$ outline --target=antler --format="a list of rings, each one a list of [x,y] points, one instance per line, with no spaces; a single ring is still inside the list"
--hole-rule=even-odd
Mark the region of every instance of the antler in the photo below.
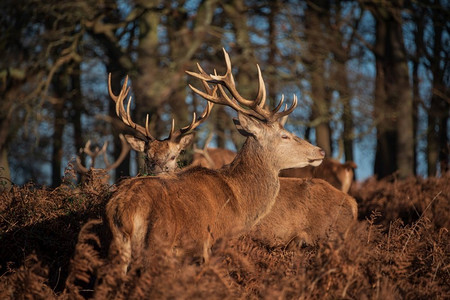
[[[105,171],[109,171],[113,169],[117,168],[127,155],[130,149],[130,147],[126,141],[125,137],[121,133],[119,136],[121,140],[121,152],[117,160],[112,164],[109,161],[107,157],[106,152],[108,144],[107,140],[102,147],[103,148],[96,147],[92,152],[91,147],[91,142],[89,139],[86,143],[84,147],[79,150],[80,153],[84,153],[90,157],[91,157],[91,166],[89,169],[82,165],[81,159],[77,154],[76,161],[76,165],[78,170],[83,173],[87,173],[91,169],[95,168],[95,161],[98,156],[103,155],[105,164]]]
[[[150,133],[148,124],[149,120],[149,116],[147,113],[146,119],[145,128],[137,124],[132,121],[130,113],[130,109],[132,97],[130,95],[126,111],[124,107],[123,102],[126,97],[128,93],[130,88],[127,87],[128,81],[128,75],[126,77],[121,90],[118,96],[114,95],[111,88],[111,73],[109,73],[108,80],[108,89],[110,96],[116,104],[116,113],[122,120],[125,124],[135,129],[140,133],[147,137],[150,141],[156,140]],[[180,137],[189,133],[195,129],[209,117],[212,108],[214,104],[208,101],[206,106],[199,118],[196,118],[196,114],[197,113],[193,112],[193,120],[189,125],[174,131],[175,122],[174,118],[172,121],[170,133],[168,139],[175,140]],[[206,81],[205,83],[207,85]]]
[[[207,101],[207,104],[204,110],[200,116],[200,117],[196,118],[196,114],[197,113],[193,112],[193,117],[192,121],[189,125],[179,129],[176,131],[174,131],[174,119],[172,119],[172,125],[169,137],[170,140],[175,140],[181,136],[185,135],[192,131],[196,128],[208,118],[209,116],[214,103],[212,102]],[[203,82],[206,91],[212,90],[206,82]],[[201,73],[203,70],[200,69]]]
[[[197,148],[194,144],[194,153],[197,153],[203,155],[210,165],[212,167],[215,165],[213,160],[209,154],[207,150],[207,148],[212,139],[213,135],[212,132],[210,132],[207,137],[204,144],[204,145],[202,149]]]
[[[104,157],[104,161],[106,168],[104,170],[109,171],[118,167],[126,157],[131,148],[127,142],[123,134],[119,134],[119,137],[121,141],[121,152],[119,156],[115,162],[111,164],[109,161],[105,152],[103,156]]]
[[[125,110],[123,103],[124,100],[127,96],[131,87],[127,87],[128,83],[128,75],[127,75],[123,84],[120,92],[118,96],[113,93],[111,87],[111,73],[109,73],[108,80],[108,88],[109,94],[112,99],[116,104],[116,112],[117,116],[121,118],[122,122],[128,126],[136,130],[147,138],[152,141],[156,139],[150,134],[148,125],[149,119],[148,113],[146,117],[145,129],[144,127],[133,122],[131,118],[130,111],[132,96],[130,96],[128,102],[127,106],[127,110]]]
[[[90,157],[91,157],[91,167],[92,169],[95,164],[96,157],[102,154],[106,153],[106,151],[108,143],[107,141],[105,142],[101,149],[99,147],[95,147],[94,151],[91,150],[91,142],[92,141],[88,140],[85,145],[85,146],[78,151],[81,153],[85,152],[84,153]],[[86,173],[90,170],[84,166],[83,165],[81,161],[81,159],[77,154],[76,161],[76,165],[78,170],[83,173]]]
[[[186,71],[187,74],[210,83],[217,83],[217,84],[212,91],[203,92],[189,85],[192,90],[196,93],[208,100],[215,103],[229,106],[236,110],[248,115],[255,117],[263,121],[274,122],[283,117],[291,113],[297,105],[297,98],[294,94],[293,102],[291,107],[280,112],[279,111],[283,104],[284,100],[284,94],[282,97],[278,105],[272,110],[270,110],[265,107],[266,97],[266,91],[264,82],[259,65],[257,65],[258,75],[258,92],[256,98],[253,100],[246,99],[240,95],[236,88],[234,78],[231,71],[231,61],[228,54],[224,48],[223,50],[227,69],[225,75],[217,75],[217,73],[208,75],[201,68],[197,63],[200,73]],[[233,98],[228,97],[223,88],[225,87],[228,90]],[[219,88],[220,97],[217,92]],[[243,107],[243,106],[251,108],[249,109]]]

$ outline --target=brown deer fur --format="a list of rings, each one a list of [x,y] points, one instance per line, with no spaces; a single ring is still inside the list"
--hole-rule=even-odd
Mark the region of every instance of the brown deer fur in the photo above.
[[[227,149],[215,148],[209,148],[201,151],[207,151],[207,154],[201,153],[194,153],[192,162],[190,166],[201,166],[206,168],[215,169],[219,169],[223,166],[228,164],[232,162],[236,155],[236,152]]]
[[[270,246],[289,246],[291,243],[298,244],[304,243],[309,244],[313,244],[320,239],[332,239],[340,234],[344,234],[349,227],[357,218],[357,204],[354,198],[333,187],[326,181],[318,179],[280,178],[280,190],[275,203],[271,210],[254,228],[250,233],[250,235]]]
[[[287,131],[277,122],[263,122],[239,112],[238,116],[240,129],[246,131],[249,136],[233,162],[219,170],[212,170],[196,167],[173,174],[156,177],[132,178],[123,181],[107,205],[106,214],[113,237],[110,254],[125,270],[133,259],[138,259],[143,250],[153,248],[155,239],[161,236],[174,247],[182,247],[181,238],[184,237],[195,243],[193,251],[207,259],[207,252],[211,244],[215,239],[231,234],[241,233],[247,231],[269,212],[274,203],[279,190],[279,170],[286,168],[320,164],[324,156],[323,151]]]
[[[308,166],[304,168],[292,168],[283,170],[279,173],[281,177],[309,178],[319,178],[325,180],[338,189],[346,193],[348,192],[350,188],[353,181],[354,174],[354,170],[357,166],[354,162],[350,161],[343,163],[343,164],[333,159],[325,158],[322,164],[316,167]]]
[[[302,168],[295,168],[285,169],[280,171],[280,177],[311,178],[319,178],[328,182],[336,188],[348,194],[349,190],[353,181],[354,171],[358,166],[352,161],[341,163],[333,159],[325,158],[322,164],[317,167],[309,166]],[[228,149],[214,148],[207,148],[207,155],[203,154],[205,150],[201,150],[194,154],[191,166],[201,166],[213,169],[219,169],[224,165],[230,163],[235,157],[236,153]]]

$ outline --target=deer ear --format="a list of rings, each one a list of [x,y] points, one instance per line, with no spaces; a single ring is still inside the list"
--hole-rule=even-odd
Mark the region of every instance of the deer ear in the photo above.
[[[140,152],[144,152],[145,146],[145,142],[142,140],[131,135],[125,135],[125,138],[131,147],[136,151]]]
[[[262,130],[261,126],[259,122],[253,118],[239,112],[238,113],[238,119],[233,119],[234,123],[240,134],[244,136],[258,136],[259,132]]]
[[[189,134],[182,136],[180,139],[179,145],[180,149],[184,149],[189,146],[192,142],[194,138],[194,133],[189,133]]]

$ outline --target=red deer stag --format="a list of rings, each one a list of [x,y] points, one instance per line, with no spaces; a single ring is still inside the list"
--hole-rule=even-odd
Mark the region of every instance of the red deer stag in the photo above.
[[[121,182],[106,207],[106,214],[113,238],[110,249],[110,255],[123,269],[125,273],[130,263],[141,256],[143,252],[153,248],[158,237],[171,244],[172,249],[183,249],[183,241],[187,240],[194,244],[193,251],[207,260],[210,247],[215,239],[232,234],[239,234],[250,230],[271,208],[279,191],[279,170],[286,168],[320,164],[324,157],[324,151],[299,138],[287,131],[278,123],[278,119],[291,113],[298,103],[295,95],[291,108],[280,111],[281,103],[273,110],[265,109],[266,92],[261,73],[258,66],[259,89],[255,100],[247,100],[238,94],[231,71],[231,63],[228,55],[224,49],[227,70],[224,76],[208,75],[199,67],[200,73],[186,72],[202,80],[207,93],[202,92],[191,86],[194,91],[212,102],[229,106],[238,111],[237,128],[248,137],[243,146],[231,164],[219,170],[213,170],[197,167],[188,169],[172,174],[155,177],[142,177],[127,179]],[[223,86],[231,93],[234,100],[225,94]],[[214,87],[210,88],[206,82],[213,83]]]
[[[121,118],[122,122],[136,131],[138,136],[124,135],[128,142],[136,152],[143,153],[146,161],[147,173],[154,175],[162,173],[175,171],[178,167],[177,163],[177,159],[181,151],[185,149],[191,142],[194,136],[193,133],[196,128],[207,119],[214,103],[208,102],[204,111],[197,120],[195,111],[191,124],[176,131],[174,129],[174,119],[172,119],[172,125],[169,135],[166,139],[160,140],[153,137],[149,131],[149,116],[147,115],[145,127],[137,124],[132,121],[130,113],[131,96],[130,95],[126,111],[123,102],[129,92],[128,81],[128,76],[126,77],[119,95],[115,95],[112,91],[111,86],[111,74],[109,74],[108,81],[108,88],[110,96],[116,104],[116,114]]]
[[[90,173],[98,175],[103,177],[104,183],[108,183],[109,177],[107,174],[109,171],[115,169],[119,166],[129,153],[130,147],[122,134],[119,135],[121,142],[121,152],[118,158],[112,164],[108,159],[106,151],[108,146],[107,140],[102,147],[96,147],[92,149],[90,140],[87,141],[84,147],[79,150],[80,153],[84,153],[89,156],[91,160],[89,168],[83,165],[81,158],[77,154],[76,161],[76,169],[81,175],[85,176]],[[104,160],[105,168],[95,168],[96,158],[102,155]]]

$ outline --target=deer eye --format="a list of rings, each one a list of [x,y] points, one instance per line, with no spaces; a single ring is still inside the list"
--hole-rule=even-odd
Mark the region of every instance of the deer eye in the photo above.
[[[281,139],[289,139],[289,136],[285,134],[284,133],[281,137],[283,138]]]
[[[175,160],[176,158],[176,156],[173,156],[169,159],[171,160]]]

